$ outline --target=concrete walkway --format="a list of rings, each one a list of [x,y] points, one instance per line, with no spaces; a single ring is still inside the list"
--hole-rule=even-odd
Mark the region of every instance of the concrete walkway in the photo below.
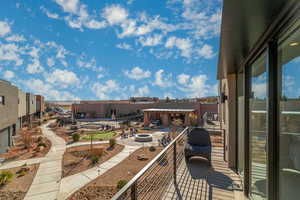
[[[58,200],[62,200],[66,199],[72,194],[76,191],[95,179],[99,176],[103,174],[110,169],[118,164],[126,158],[133,152],[139,148],[141,147],[139,146],[125,146],[123,150],[119,153],[107,161],[99,165],[92,168],[76,174],[66,177],[61,180],[60,191],[59,195],[58,196]]]
[[[42,126],[41,127],[43,134],[51,141],[52,145],[51,149],[48,153],[41,161],[36,175],[31,186],[30,187],[24,199],[25,200],[40,200],[42,199],[53,200],[57,199],[57,195],[59,191],[60,183],[62,172],[62,159],[66,148],[66,144],[64,140],[52,132],[47,126],[52,121]]]

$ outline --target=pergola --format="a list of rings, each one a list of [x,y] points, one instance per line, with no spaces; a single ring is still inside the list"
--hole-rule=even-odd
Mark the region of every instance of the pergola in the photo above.
[[[153,117],[159,117],[159,119],[161,119],[163,127],[164,126],[169,126],[171,121],[171,117],[175,115],[184,115],[184,125],[190,125],[189,115],[191,114],[195,114],[196,109],[162,109],[152,108],[150,109],[145,109],[143,110],[144,116],[144,125],[147,126],[150,124],[151,120],[153,120]]]

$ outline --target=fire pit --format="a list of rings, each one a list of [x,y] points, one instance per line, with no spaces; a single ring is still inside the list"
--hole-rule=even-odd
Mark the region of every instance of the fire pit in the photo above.
[[[137,134],[135,137],[135,141],[140,142],[151,142],[153,139],[151,134]]]

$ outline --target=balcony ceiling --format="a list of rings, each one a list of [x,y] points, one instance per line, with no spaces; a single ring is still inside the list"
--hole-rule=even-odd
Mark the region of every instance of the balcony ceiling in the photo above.
[[[224,0],[221,33],[221,39],[217,78],[221,79],[225,77],[229,74],[237,72],[246,57],[254,46],[256,42],[270,25],[287,4],[291,3],[294,0]]]

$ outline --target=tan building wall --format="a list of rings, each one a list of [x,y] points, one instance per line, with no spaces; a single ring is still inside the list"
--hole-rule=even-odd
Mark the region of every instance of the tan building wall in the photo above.
[[[18,116],[19,118],[25,116],[26,114],[26,93],[19,89],[18,92]]]
[[[36,96],[34,94],[30,93],[26,93],[27,108],[26,110],[27,114],[31,115],[35,113],[36,113]]]
[[[4,105],[0,104],[0,130],[12,125],[15,124],[18,118],[18,88],[12,85],[8,82],[0,80],[0,96],[4,96],[5,102],[5,104]]]
[[[220,82],[220,96],[222,93],[228,98],[224,100],[226,101],[220,103],[219,107],[220,113],[221,127],[225,132],[225,158],[228,162],[229,167],[234,168],[237,166],[236,154],[237,152],[236,139],[237,141],[236,132],[236,127],[237,129],[236,122],[236,108],[237,104],[236,97],[236,75],[234,74],[230,74],[232,75],[228,75],[227,79],[222,79]]]

